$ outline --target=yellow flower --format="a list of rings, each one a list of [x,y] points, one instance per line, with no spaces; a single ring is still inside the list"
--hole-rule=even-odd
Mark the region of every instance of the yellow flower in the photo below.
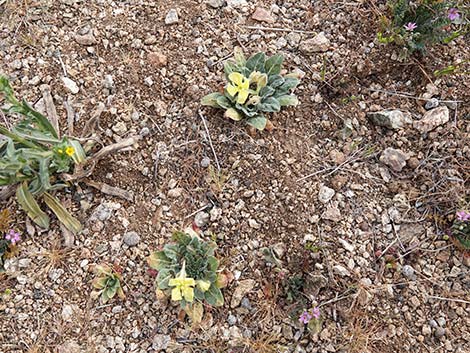
[[[63,150],[59,148],[57,151],[59,154],[63,154],[65,152]]]
[[[67,148],[66,146],[65,152],[69,157],[73,156],[74,152],[75,154],[75,150],[72,146],[68,146]]]
[[[198,279],[197,284],[198,287],[202,292],[206,292],[210,288],[211,284],[209,281],[199,280]]]
[[[177,277],[169,280],[169,286],[173,288],[171,294],[171,299],[174,301],[180,301],[184,298],[185,301],[190,302],[194,301],[194,286],[197,284],[193,278],[186,278],[185,266],[184,262],[181,271]]]
[[[236,72],[232,72],[229,76],[229,80],[233,83],[229,83],[227,87],[227,91],[230,95],[234,97],[238,94],[237,103],[242,104],[246,101],[250,92],[249,88],[250,84],[250,80],[245,77],[241,74]]]

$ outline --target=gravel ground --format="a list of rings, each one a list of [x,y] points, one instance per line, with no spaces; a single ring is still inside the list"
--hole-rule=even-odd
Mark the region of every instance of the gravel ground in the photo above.
[[[382,47],[376,42],[375,24],[385,2],[198,0],[143,1],[77,0],[0,1],[0,73],[8,75],[16,91],[41,110],[43,84],[49,85],[64,130],[76,136],[94,137],[106,145],[140,133],[144,138],[136,145],[99,164],[91,178],[134,193],[133,201],[106,195],[82,183],[59,195],[86,227],[82,233],[66,242],[57,223],[48,232],[30,227],[12,199],[0,205],[15,211],[15,219],[25,238],[16,257],[7,261],[7,274],[0,278],[0,291],[12,290],[0,299],[0,352],[386,352],[470,352],[470,302],[469,259],[443,237],[443,224],[461,202],[469,202],[470,178],[470,81],[458,76],[433,77],[432,71],[469,57],[468,37],[430,51],[425,58],[404,63],[398,60],[394,47]],[[144,258],[168,241],[172,231],[195,222],[209,236],[216,234],[221,265],[236,278],[224,292],[225,306],[208,311],[200,329],[192,329],[173,304],[156,300],[153,275]],[[253,135],[242,126],[225,120],[219,110],[201,109],[199,98],[223,85],[222,64],[237,45],[250,54],[260,50],[285,54],[287,68],[301,70],[305,76],[296,91],[302,104],[273,116],[274,131]],[[125,300],[114,299],[104,306],[90,297],[93,266],[104,262],[117,264],[123,269]],[[321,332],[310,335],[296,318],[299,309],[313,304],[321,307],[323,322]],[[267,246],[283,262],[281,275],[262,255]],[[299,278],[305,286],[289,301],[289,279]],[[73,110],[73,124],[67,123],[66,105]]]

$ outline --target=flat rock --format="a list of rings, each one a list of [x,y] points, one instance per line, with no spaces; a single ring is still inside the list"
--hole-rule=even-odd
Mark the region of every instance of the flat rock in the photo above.
[[[327,203],[332,199],[335,194],[335,190],[332,189],[322,184],[320,187],[319,191],[318,196],[319,201],[323,203]]]
[[[74,341],[66,341],[58,346],[57,349],[57,353],[81,353],[82,351],[79,345]]]
[[[319,34],[312,38],[308,39],[301,43],[299,47],[300,51],[301,51],[306,54],[311,54],[321,52],[325,52],[329,50],[330,46],[330,41],[326,37],[323,32],[320,32]]]
[[[157,350],[155,351],[160,352],[162,350],[167,349],[171,340],[171,337],[168,335],[160,334],[156,334],[153,339],[152,344],[152,349]]]
[[[167,56],[163,54],[160,52],[151,52],[147,54],[147,59],[149,63],[149,64],[156,68],[160,68],[167,65]]]
[[[412,122],[411,115],[407,112],[403,112],[399,110],[382,110],[384,111],[374,112],[368,113],[368,117],[373,124],[395,130],[401,129]]]
[[[248,5],[247,1],[245,0],[226,0],[228,8],[229,7],[230,7],[234,8]]]
[[[97,41],[95,37],[92,32],[89,32],[89,33],[81,35],[82,34],[76,34],[74,38],[77,43],[84,46],[91,46],[97,43]]]
[[[447,106],[441,106],[428,111],[425,113],[422,119],[414,122],[413,126],[422,133],[426,133],[433,130],[439,126],[444,124],[449,121],[449,110]]]
[[[252,20],[253,19],[257,21],[269,23],[274,23],[275,21],[274,17],[273,17],[269,11],[261,7],[257,7],[255,10],[255,11],[252,16]]]
[[[233,294],[230,305],[231,308],[235,308],[239,306],[244,296],[250,292],[254,287],[256,283],[253,279],[246,279],[248,280],[243,280],[239,282]]]
[[[405,153],[403,151],[391,148],[388,148],[383,151],[381,156],[380,157],[380,161],[391,168],[393,170],[397,172],[399,172],[406,166],[406,162],[409,158],[409,156]]]
[[[218,8],[223,7],[224,3],[224,0],[210,0],[206,1],[207,4],[213,8]]]
[[[72,94],[76,94],[79,92],[79,88],[77,84],[74,81],[67,77],[62,77],[62,81],[64,85]]]
[[[170,9],[165,18],[165,24],[168,25],[174,24],[178,22],[179,20],[178,14],[176,9]]]
[[[337,204],[333,203],[328,206],[326,210],[322,215],[321,218],[326,220],[330,220],[335,222],[339,222],[341,220],[342,216],[340,211],[338,208]]]

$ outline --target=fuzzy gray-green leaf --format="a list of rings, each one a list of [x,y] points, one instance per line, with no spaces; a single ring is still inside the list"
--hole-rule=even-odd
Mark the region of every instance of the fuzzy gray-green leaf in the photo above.
[[[247,124],[248,124],[261,131],[265,128],[267,123],[267,119],[265,117],[261,116],[255,116],[257,117],[250,118],[246,120]]]
[[[263,52],[259,52],[248,59],[246,63],[246,67],[250,73],[254,71],[257,71],[264,72],[264,65],[266,60],[266,56]]]
[[[285,95],[278,98],[277,98],[281,106],[297,106],[299,102],[297,97],[294,95]]]
[[[41,227],[47,229],[49,228],[49,218],[40,208],[38,204],[29,190],[26,182],[23,182],[17,189],[16,195],[17,199],[21,206],[21,207],[33,221]]]
[[[264,112],[279,112],[281,107],[280,103],[279,102],[276,98],[272,97],[268,97],[258,106],[259,110],[263,111]]]
[[[58,199],[47,193],[44,193],[43,196],[45,202],[48,206],[54,213],[62,224],[70,231],[75,234],[79,233],[82,229],[81,223],[70,214],[60,202]]]
[[[269,75],[267,76],[273,75],[277,75],[281,72],[281,68],[283,60],[283,56],[279,54],[276,54],[268,59],[265,63],[265,72]]]

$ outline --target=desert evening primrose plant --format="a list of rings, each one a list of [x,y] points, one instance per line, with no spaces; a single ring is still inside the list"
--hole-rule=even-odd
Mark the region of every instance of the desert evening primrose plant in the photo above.
[[[153,252],[148,259],[149,266],[158,272],[156,282],[157,297],[170,297],[172,301],[179,303],[181,308],[185,311],[194,323],[201,322],[203,314],[203,303],[215,307],[223,305],[224,299],[221,290],[226,284],[226,277],[218,269],[219,263],[214,255],[216,246],[213,242],[201,240],[196,231],[190,228],[182,232],[175,232],[172,236],[174,243],[165,245],[162,250]]]
[[[64,225],[75,234],[81,230],[81,224],[69,214],[52,192],[68,185],[59,177],[63,173],[71,172],[77,164],[84,162],[85,158],[85,152],[78,141],[68,137],[60,137],[58,132],[45,116],[31,108],[25,100],[19,101],[15,96],[12,88],[6,78],[0,76],[0,91],[3,95],[7,106],[3,111],[8,115],[20,115],[22,119],[10,129],[0,123],[0,133],[3,137],[0,141],[0,186],[16,186],[16,197],[21,207],[34,222],[44,228],[48,228],[50,222],[49,217],[40,207],[37,200],[42,199]]]
[[[464,15],[466,11],[463,5],[461,10],[457,7],[458,1],[426,0],[411,1],[409,0],[394,0],[389,2],[390,7],[389,14],[381,17],[382,28],[378,35],[379,42],[387,44],[390,43],[395,43],[403,48],[402,56],[406,56],[417,51],[423,53],[425,52],[427,46],[439,43],[448,43],[454,39],[465,34],[469,31],[469,23]]]
[[[247,59],[240,48],[235,48],[234,58],[225,62],[224,67],[225,77],[228,82],[222,92],[214,92],[202,98],[201,104],[226,110],[224,116],[235,121],[244,121],[249,125],[259,130],[263,130],[271,123],[264,113],[279,112],[282,107],[298,105],[298,98],[291,92],[299,83],[300,74],[294,73],[282,75],[283,55],[277,54],[268,58],[264,53],[260,52]]]
[[[125,295],[122,288],[122,277],[120,269],[116,266],[111,267],[111,266],[105,264],[103,265],[99,265],[94,268],[96,276],[92,283],[95,290],[92,293],[92,297],[100,297],[101,304],[105,304],[116,295],[121,299],[125,299]]]

